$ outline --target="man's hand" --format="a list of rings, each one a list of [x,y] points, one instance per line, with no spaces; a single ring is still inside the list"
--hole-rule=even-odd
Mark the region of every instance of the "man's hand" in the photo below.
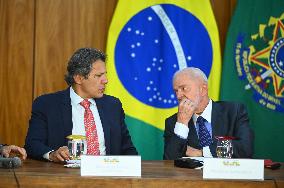
[[[10,146],[3,146],[2,148],[2,152],[1,152],[4,157],[9,157],[11,154],[20,155],[20,157],[24,160],[26,159],[27,155],[26,150],[23,148],[13,145],[8,145]]]
[[[196,149],[192,147],[188,146],[187,147],[186,156],[191,157],[202,157],[203,155],[203,154],[202,150]]]
[[[177,122],[179,122],[183,124],[188,125],[188,123],[192,116],[196,108],[196,104],[188,99],[185,98],[181,100],[178,107]]]
[[[70,156],[69,151],[67,146],[62,146],[64,147],[61,147],[57,150],[50,153],[49,155],[49,159],[54,162],[64,162],[66,160],[70,160]]]

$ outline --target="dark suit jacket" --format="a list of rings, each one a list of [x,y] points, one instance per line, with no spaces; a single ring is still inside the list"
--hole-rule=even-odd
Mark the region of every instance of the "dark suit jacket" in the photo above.
[[[0,144],[0,158],[2,155],[2,149],[4,145],[2,144]]]
[[[236,103],[219,101],[220,102],[212,102],[212,110],[211,119],[212,131],[213,143],[209,146],[211,152],[214,157],[216,156],[216,150],[217,140],[213,137],[218,136],[233,136],[237,138],[237,140],[233,140],[233,158],[251,158],[253,154],[253,142],[254,138],[253,133],[249,125],[249,118],[244,105]],[[179,137],[174,133],[174,129],[177,118],[177,114],[174,115],[166,119],[166,125],[164,135],[164,159],[171,160],[179,158],[184,156],[188,145],[195,148],[200,149],[199,142],[196,130],[192,118],[188,124],[189,130],[188,139],[183,139]]]
[[[46,153],[52,150],[56,150],[62,146],[67,146],[67,141],[66,136],[71,135],[73,126],[72,119],[72,109],[70,95],[70,87],[68,89],[54,93],[45,95],[39,97],[33,102],[31,120],[30,118],[28,132],[26,137],[25,148],[29,157],[37,159],[43,159],[42,156]],[[106,150],[106,155],[137,155],[136,149],[133,145],[127,128],[124,120],[125,116],[121,102],[115,97],[105,95],[101,98],[95,99],[98,110],[103,127]]]

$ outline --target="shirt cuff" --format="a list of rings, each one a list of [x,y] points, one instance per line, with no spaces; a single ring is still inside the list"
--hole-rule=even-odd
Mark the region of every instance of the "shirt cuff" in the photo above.
[[[48,160],[49,161],[53,161],[49,159],[49,154],[55,150],[52,150],[48,152],[43,155],[43,158]]]
[[[179,137],[183,139],[187,139],[189,131],[188,125],[187,127],[186,125],[179,122],[176,122],[174,130],[174,133]]]
[[[212,158],[213,157],[210,151],[210,150],[209,146],[205,146],[207,147],[203,147],[203,157],[211,157]]]

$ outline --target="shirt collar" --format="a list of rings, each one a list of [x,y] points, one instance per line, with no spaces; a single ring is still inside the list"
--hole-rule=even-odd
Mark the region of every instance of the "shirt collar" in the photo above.
[[[206,118],[207,122],[211,123],[211,119],[212,105],[212,101],[213,100],[209,99],[209,102],[204,111],[199,115],[195,114],[193,114],[193,118],[192,116],[194,124],[196,124],[197,118],[200,116],[202,116],[205,120]]]
[[[70,93],[71,103],[74,105],[80,104],[80,101],[81,103],[84,99],[77,94],[71,86],[70,88]],[[89,98],[91,99],[87,99],[92,103],[90,104],[96,105],[95,100],[93,98]]]

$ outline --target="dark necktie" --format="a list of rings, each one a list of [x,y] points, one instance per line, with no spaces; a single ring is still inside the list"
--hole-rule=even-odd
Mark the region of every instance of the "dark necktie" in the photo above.
[[[209,132],[206,127],[205,125],[206,119],[205,119],[201,116],[200,115],[197,119],[197,122],[196,122],[199,127],[198,136],[199,134],[199,144],[201,147],[205,147],[210,145],[212,143],[212,139]]]

